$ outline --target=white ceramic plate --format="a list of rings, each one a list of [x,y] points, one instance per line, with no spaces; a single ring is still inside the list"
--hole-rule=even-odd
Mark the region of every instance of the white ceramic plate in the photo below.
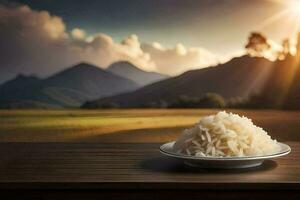
[[[188,156],[190,155],[176,153],[173,148],[173,146],[175,142],[174,141],[165,144],[160,147],[160,152],[165,155],[171,157],[178,159],[183,160],[185,164],[186,164],[193,167],[208,168],[213,168],[234,169],[243,168],[254,167],[258,166],[262,164],[264,160],[278,157],[286,155],[291,152],[291,149],[288,145],[281,143],[278,144],[281,146],[281,150],[278,152],[273,154],[261,156],[236,157],[204,157]]]

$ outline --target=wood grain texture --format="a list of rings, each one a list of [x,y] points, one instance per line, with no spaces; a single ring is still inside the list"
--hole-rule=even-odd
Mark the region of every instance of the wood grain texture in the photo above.
[[[107,189],[126,189],[131,190],[140,189],[163,190],[176,189],[187,190],[229,190],[236,189],[249,190],[253,189],[258,190],[300,190],[300,143],[296,142],[287,142],[292,147],[292,151],[289,155],[273,160],[268,160],[261,167],[249,169],[237,170],[200,170],[190,169],[184,166],[182,162],[165,157],[161,155],[158,150],[160,144],[118,144],[78,143],[0,143],[0,189]]]

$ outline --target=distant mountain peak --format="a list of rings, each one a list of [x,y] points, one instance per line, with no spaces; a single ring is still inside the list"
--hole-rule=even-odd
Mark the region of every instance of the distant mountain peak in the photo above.
[[[120,67],[124,68],[126,67],[129,68],[142,70],[128,61],[117,61],[119,62],[115,62],[110,65],[109,68],[122,68]]]
[[[76,75],[77,76],[81,76],[86,75],[86,76],[100,73],[104,74],[108,73],[108,72],[100,67],[97,66],[89,63],[83,62],[81,62],[65,69],[53,75],[48,78],[49,79],[57,78],[59,76],[65,78],[67,78],[64,76],[72,76]]]
[[[88,66],[98,67],[90,63],[86,62],[83,61],[83,62],[78,63],[73,66],[76,67],[87,67],[85,66],[90,67]]]
[[[30,85],[34,85],[40,82],[42,80],[34,75],[27,75],[20,73],[14,78],[0,85],[0,96],[4,93],[15,93],[15,92],[23,90],[26,87]]]
[[[16,75],[15,79],[20,79],[27,78],[27,76],[25,74],[21,73],[20,73]]]
[[[138,85],[143,86],[162,80],[168,78],[168,77],[169,76],[158,73],[145,71],[127,61],[119,61],[112,64],[108,67],[107,71],[111,72],[117,75],[131,80],[138,84]]]
[[[36,76],[31,74],[32,75],[26,75],[22,73],[18,73],[20,74],[17,74],[15,78],[14,79],[14,80],[18,80],[31,79],[38,79],[36,80],[40,79]]]
[[[111,66],[112,66],[116,64],[125,64],[130,65],[134,67],[135,67],[131,62],[127,61],[118,61],[111,64]]]
[[[79,69],[98,69],[103,70],[102,68],[97,66],[90,63],[85,62],[81,62],[79,63],[74,65],[66,69],[65,71],[67,70],[74,69],[78,70]]]

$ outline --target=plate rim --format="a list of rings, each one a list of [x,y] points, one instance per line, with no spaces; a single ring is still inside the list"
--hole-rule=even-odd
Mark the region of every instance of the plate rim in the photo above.
[[[258,156],[254,156],[234,157],[199,157],[186,155],[168,151],[164,150],[164,147],[167,145],[175,145],[173,144],[177,141],[170,141],[172,142],[163,143],[165,144],[161,145],[159,149],[161,153],[167,156],[176,158],[192,160],[201,160],[220,161],[233,161],[252,160],[258,160],[274,158],[283,156],[289,154],[291,151],[291,147],[288,145],[284,143],[278,142],[278,143],[281,147],[285,147],[285,150],[281,151],[277,153],[266,155]]]

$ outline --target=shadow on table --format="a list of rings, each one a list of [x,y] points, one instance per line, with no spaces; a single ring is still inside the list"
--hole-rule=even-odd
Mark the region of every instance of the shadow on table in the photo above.
[[[264,171],[270,170],[276,168],[277,164],[275,161],[269,160],[265,160],[261,166],[249,168],[239,169],[206,169],[196,168],[190,167],[186,165],[181,161],[175,159],[162,157],[155,157],[149,159],[143,160],[140,164],[140,165],[143,169],[156,172],[177,173],[206,173],[204,174],[212,173],[216,174],[217,173],[222,173],[222,174],[226,173],[230,174],[243,173],[253,172]]]

